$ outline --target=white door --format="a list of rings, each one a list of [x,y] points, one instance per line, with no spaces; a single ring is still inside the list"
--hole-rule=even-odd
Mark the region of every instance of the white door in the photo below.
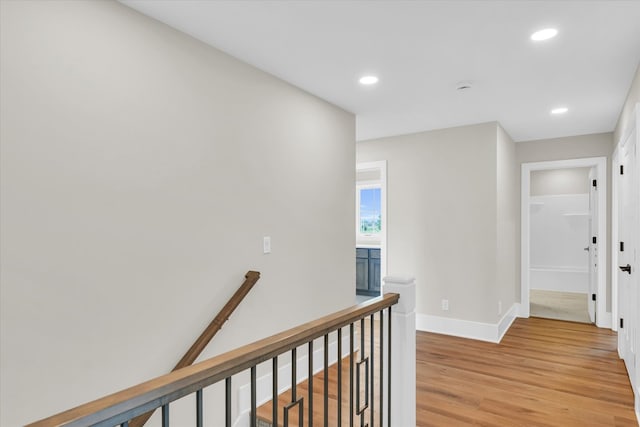
[[[619,157],[621,170],[617,171],[618,187],[618,235],[620,242],[618,242],[618,262],[619,266],[615,266],[618,276],[618,298],[620,323],[618,331],[619,351],[621,356],[624,360],[633,387],[637,392],[636,361],[637,349],[638,309],[638,287],[634,284],[634,280],[638,273],[636,260],[637,242],[638,212],[638,172],[636,168],[636,132],[634,131],[620,148]]]
[[[592,323],[596,323],[596,301],[594,296],[597,296],[598,274],[598,246],[599,242],[597,228],[598,230],[598,204],[597,183],[593,185],[596,179],[596,168],[592,167],[589,173],[589,186],[590,190],[589,199],[589,210],[590,214],[588,232],[588,244],[586,248],[589,252],[589,279],[587,300],[589,318]]]

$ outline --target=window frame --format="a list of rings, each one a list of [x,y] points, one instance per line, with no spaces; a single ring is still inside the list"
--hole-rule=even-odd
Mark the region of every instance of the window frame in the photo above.
[[[356,184],[356,233],[357,241],[376,243],[381,243],[383,238],[384,229],[383,206],[383,189],[382,184],[378,181],[361,181]],[[380,232],[373,234],[365,234],[361,233],[360,225],[361,225],[360,219],[361,210],[360,212],[361,200],[361,190],[376,189],[380,190],[380,214],[381,218],[380,225]]]

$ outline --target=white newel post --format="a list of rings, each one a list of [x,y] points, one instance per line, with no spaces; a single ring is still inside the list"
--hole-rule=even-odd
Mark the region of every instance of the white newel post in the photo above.
[[[392,425],[404,427],[416,426],[416,325],[415,302],[415,279],[411,277],[384,277],[383,293],[396,293],[400,295],[398,304],[392,306],[391,325],[392,340],[391,371],[391,407]]]

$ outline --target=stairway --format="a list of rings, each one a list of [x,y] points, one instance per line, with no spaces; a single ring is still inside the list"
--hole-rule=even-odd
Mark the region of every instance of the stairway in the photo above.
[[[313,376],[313,426],[321,427],[325,425],[324,413],[325,409],[324,396],[325,389],[324,382],[324,370]],[[336,363],[328,367],[328,426],[337,426],[338,408],[338,364]],[[342,374],[342,390],[341,394],[342,402],[341,417],[343,426],[349,426],[350,390],[350,357],[346,356],[341,362]],[[272,413],[273,401],[271,400],[257,408],[257,427],[274,427]],[[309,383],[307,379],[297,385],[296,397],[303,400],[304,407],[303,416],[303,425],[308,426],[309,410]],[[379,349],[377,344],[375,349],[374,400],[374,416],[377,425],[379,418]],[[284,427],[284,408],[291,404],[291,390],[288,390],[278,396],[278,427]],[[357,350],[354,354],[353,391],[353,411],[354,421],[359,424],[360,415],[356,414],[357,396],[356,378],[357,362],[360,357]],[[299,426],[299,407],[291,407],[289,411],[288,426]],[[370,346],[370,336],[369,323],[367,320],[365,328],[365,347],[367,356]],[[364,410],[364,424],[373,425],[370,421],[371,402],[369,397],[369,407]],[[355,328],[356,343],[360,343],[360,324],[356,323]],[[374,323],[374,332],[377,340],[379,332],[379,323],[376,319]],[[363,407],[365,401],[364,390],[361,390],[360,402]],[[364,389],[364,378],[362,382]]]

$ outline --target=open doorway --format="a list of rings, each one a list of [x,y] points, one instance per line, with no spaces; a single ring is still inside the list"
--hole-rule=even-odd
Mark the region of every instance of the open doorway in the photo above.
[[[355,223],[356,245],[356,299],[358,303],[380,295],[382,290],[382,278],[386,275],[387,207],[386,184],[386,161],[376,161],[378,162],[357,163],[356,168],[356,214]]]
[[[597,268],[597,262],[592,262],[591,258],[597,259],[597,245],[590,243],[592,234],[591,223],[595,219],[597,224],[597,211],[590,202],[592,198],[592,185],[595,167],[533,170],[530,177],[530,316],[587,323],[595,323],[595,302],[590,300],[590,279]]]
[[[531,315],[577,321],[592,322],[601,327],[609,327],[605,313],[606,306],[606,157],[532,163],[522,164],[522,203],[521,208],[522,256],[521,315],[526,318]],[[559,181],[564,181],[563,186],[557,185]],[[546,309],[554,312],[539,312]]]

